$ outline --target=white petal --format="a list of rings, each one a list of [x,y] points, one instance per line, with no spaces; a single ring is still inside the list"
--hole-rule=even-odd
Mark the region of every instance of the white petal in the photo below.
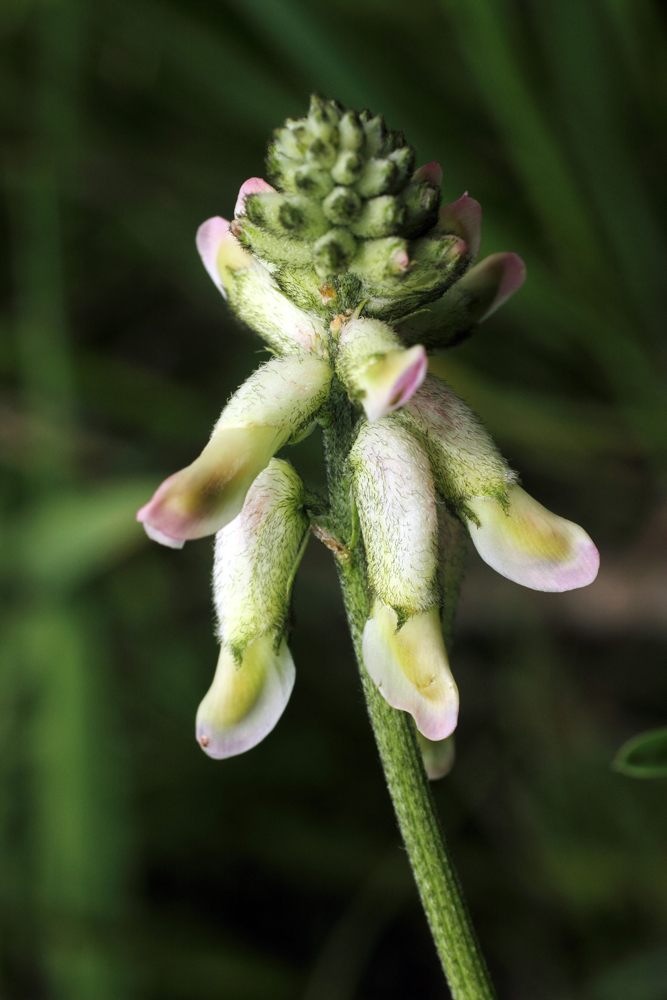
[[[185,543],[185,539],[174,538],[161,531],[149,522],[143,522],[143,526],[147,536],[152,540],[167,547],[175,549],[182,549]]]
[[[206,753],[212,758],[219,759],[236,755],[252,748],[267,736],[276,725],[288,702],[295,680],[294,662],[284,639],[277,653],[273,649],[273,635],[269,633],[246,646],[240,666],[226,647],[222,647],[213,683],[197,711],[196,738]]]
[[[398,632],[396,611],[376,600],[373,612],[364,629],[362,645],[364,663],[369,674],[385,699],[392,707],[409,712],[413,717],[419,731],[431,741],[441,740],[450,735],[456,727],[458,712],[458,691],[450,670],[441,630],[437,607],[411,616]]]
[[[480,527],[470,521],[468,526],[474,544],[482,558],[500,574],[513,581],[535,590],[554,592],[561,592],[586,586],[595,579],[599,566],[599,553],[589,536],[581,527],[550,512],[516,485],[508,489],[509,508],[506,514],[497,501],[488,497],[468,501],[469,506],[480,521]]]

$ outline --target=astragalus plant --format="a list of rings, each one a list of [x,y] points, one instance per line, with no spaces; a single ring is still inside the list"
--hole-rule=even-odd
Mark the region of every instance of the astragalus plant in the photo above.
[[[494,254],[476,263],[481,237],[481,207],[468,194],[441,208],[441,170],[435,162],[415,170],[415,153],[401,132],[388,130],[381,116],[351,111],[315,95],[306,118],[286,122],[276,133],[267,158],[271,184],[253,177],[241,186],[232,222],[214,216],[200,226],[196,243],[205,267],[237,316],[264,339],[272,356],[230,397],[201,456],[165,481],[138,515],[151,539],[178,549],[188,540],[215,533],[214,593],[221,653],[213,682],[197,713],[197,740],[208,755],[220,759],[248,750],[272,732],[294,687],[295,668],[287,643],[291,584],[311,532],[331,549],[336,560],[370,714],[387,781],[433,935],[455,998],[492,997],[493,993],[435,815],[426,778],[443,775],[451,762],[450,737],[457,724],[458,694],[445,646],[455,609],[468,535],[484,560],[507,578],[537,590],[562,591],[590,584],[598,570],[597,550],[582,528],[550,512],[525,493],[479,420],[442,380],[428,373],[428,352],[456,345],[518,289],[526,276],[521,260],[513,253]],[[320,427],[323,433],[328,479],[327,497],[309,494],[290,463],[275,454]]]

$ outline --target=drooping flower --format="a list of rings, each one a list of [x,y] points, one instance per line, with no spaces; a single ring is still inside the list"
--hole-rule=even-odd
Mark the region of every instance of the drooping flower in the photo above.
[[[286,640],[291,585],[309,527],[308,518],[304,511],[304,487],[295,470],[285,461],[272,459],[250,487],[240,515],[217,534],[213,578],[214,597],[221,651],[213,683],[197,713],[197,740],[209,756],[221,758],[238,754],[254,746],[272,730],[287,704],[294,682],[295,668]]]
[[[440,595],[437,582],[438,558],[438,522],[434,484],[427,456],[414,438],[394,422],[385,420],[362,426],[349,457],[354,471],[353,490],[365,543],[372,608],[362,636],[365,667],[390,705],[412,713],[420,733],[432,740],[444,739],[455,729],[458,710],[458,692],[450,671],[439,619]]]
[[[274,186],[255,176],[241,185],[232,222],[214,216],[199,227],[196,244],[206,270],[239,319],[261,336],[273,355],[230,399],[200,457],[165,481],[137,515],[150,537],[172,548],[217,531],[214,585],[221,651],[214,682],[199,708],[198,741],[212,757],[226,757],[252,747],[272,729],[285,707],[294,679],[294,665],[285,641],[291,583],[309,524],[342,559],[355,558],[355,546],[363,543],[368,567],[368,618],[362,631],[365,667],[389,704],[414,716],[430,777],[443,775],[454,760],[450,735],[457,722],[458,697],[442,635],[450,633],[463,564],[463,540],[468,532],[482,557],[498,572],[533,589],[558,591],[586,585],[597,573],[598,553],[583,529],[551,513],[528,496],[476,417],[441,380],[426,374],[427,351],[451,347],[469,334],[523,284],[526,269],[515,253],[494,254],[477,262],[481,238],[481,205],[467,194],[441,208],[439,164],[429,163],[415,171],[414,151],[400,132],[388,131],[381,116],[348,111],[315,95],[306,118],[287,122],[276,134],[267,159]],[[273,455],[306,435],[318,423],[328,429],[329,443],[346,441],[347,455],[330,462],[330,494],[350,493],[362,532],[323,499],[308,499],[293,468]]]
[[[315,416],[327,399],[332,374],[329,364],[314,355],[292,355],[282,358],[274,358],[259,369],[243,384],[224,409],[203,452],[191,465],[165,480],[150,501],[136,515],[151,538],[171,547],[181,547],[186,540],[202,537],[216,532],[239,514],[249,487],[274,454],[291,439],[299,439],[312,427]]]

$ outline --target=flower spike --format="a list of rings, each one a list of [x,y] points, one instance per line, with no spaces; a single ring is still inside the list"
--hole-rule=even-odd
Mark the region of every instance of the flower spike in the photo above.
[[[249,487],[274,454],[291,439],[303,436],[328,395],[332,373],[328,364],[314,356],[294,355],[271,360],[252,375],[229,401],[215,427],[209,443],[196,461],[163,482],[151,500],[136,514],[149,536],[163,544],[180,547],[184,541],[215,533],[239,514]]]
[[[450,671],[439,620],[440,597],[437,580],[438,523],[432,475],[426,454],[412,435],[389,419],[362,427],[349,457],[354,471],[353,490],[367,554],[370,589],[375,596],[371,616],[365,626],[362,645],[365,667],[389,705],[412,713],[420,733],[434,741],[448,736],[455,728],[458,710],[458,693]]]
[[[309,522],[303,509],[304,491],[302,482],[289,463],[274,458],[251,487],[240,515],[217,535],[214,569],[214,593],[221,650],[214,681],[197,712],[197,740],[209,756],[219,758],[235,755],[255,746],[273,729],[287,704],[294,682],[294,665],[285,638],[289,609],[291,582],[302,553]]]

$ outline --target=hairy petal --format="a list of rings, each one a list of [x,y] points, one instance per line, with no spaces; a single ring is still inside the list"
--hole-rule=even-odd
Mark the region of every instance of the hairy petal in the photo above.
[[[213,683],[198,710],[196,724],[196,737],[201,747],[211,758],[220,759],[243,753],[258,744],[275,727],[287,704],[295,681],[295,667],[284,638],[276,652],[273,635],[267,634],[253,641],[244,649],[240,664],[226,646],[222,647]]]
[[[364,629],[362,645],[364,663],[369,674],[385,699],[392,707],[408,712],[412,715],[419,731],[430,740],[437,741],[449,736],[456,727],[458,712],[458,691],[451,673],[442,636],[437,608],[413,615],[398,630],[398,618],[393,608],[377,600]]]
[[[248,488],[278,449],[307,430],[328,395],[332,371],[326,362],[308,354],[272,359],[259,369],[243,384],[224,409],[207,446],[195,462],[167,479],[158,489],[151,501],[138,512],[137,517],[154,539],[173,546],[178,542],[201,537],[218,531],[240,513]]]
[[[309,526],[308,518],[303,509],[305,498],[303,483],[289,462],[274,458],[259,475],[249,490],[241,514],[217,534],[213,575],[214,599],[218,622],[218,635],[221,641],[237,653],[257,637],[269,631],[282,635],[288,619],[291,583]]]
[[[452,506],[463,513],[471,498],[483,496],[505,497],[508,488],[517,477],[499,453],[492,439],[477,417],[466,405],[441,379],[429,374],[410,401],[390,419],[400,423],[419,438],[431,461],[437,489]]]
[[[473,543],[484,560],[495,570],[509,579],[535,590],[554,592],[561,592],[586,586],[595,579],[599,566],[599,553],[589,536],[581,527],[550,512],[515,484],[507,490],[508,507],[506,513],[497,501],[489,498],[477,498],[468,503],[480,524],[469,521],[469,528]]]
[[[369,582],[373,592],[386,604],[399,608],[406,614],[423,611],[439,602],[437,583],[437,516],[433,481],[427,456],[417,441],[390,417],[375,423],[362,426],[349,456],[353,469],[353,493],[358,511],[368,559]]]

